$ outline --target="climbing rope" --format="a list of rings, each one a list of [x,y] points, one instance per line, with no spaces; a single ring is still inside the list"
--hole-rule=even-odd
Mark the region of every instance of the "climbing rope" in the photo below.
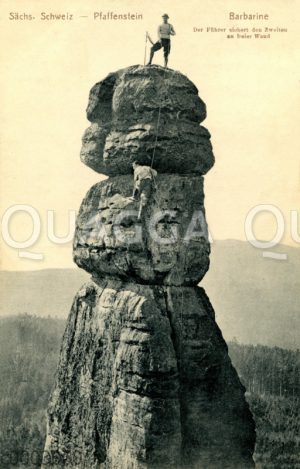
[[[156,127],[156,133],[154,145],[151,162],[151,169],[153,166],[155,156],[155,152],[157,144],[158,138],[158,133],[160,121],[161,111],[163,103],[163,100],[161,99],[159,107],[158,116]],[[167,68],[165,67],[164,73],[163,76],[163,80],[165,80],[165,76]],[[165,96],[167,96],[167,92],[165,90]]]
[[[153,149],[151,161],[151,169],[153,166],[155,156],[155,152],[157,144],[158,138],[158,131],[160,122],[161,110],[163,103],[162,99],[159,106],[158,117],[156,127],[154,147]],[[144,61],[144,67],[146,64],[146,55],[147,47],[148,35],[148,31],[146,31],[145,38],[145,42]],[[165,65],[165,67],[163,77],[163,81],[165,81],[165,76],[167,68]],[[168,93],[165,93],[165,97],[167,94]]]

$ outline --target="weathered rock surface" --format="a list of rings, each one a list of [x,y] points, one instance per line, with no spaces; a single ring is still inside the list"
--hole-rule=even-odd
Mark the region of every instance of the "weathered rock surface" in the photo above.
[[[186,114],[188,119],[200,123],[206,118],[206,106],[199,96],[197,87],[184,75],[177,71],[156,66],[146,67],[139,65],[134,65],[110,74],[104,79],[93,86],[90,92],[89,101],[87,109],[87,117],[90,122],[106,123],[110,119],[114,120],[119,120],[121,124],[126,120],[131,113],[140,114],[143,120],[150,120],[157,115],[157,110],[161,104],[161,95],[157,93],[157,87],[162,88],[167,81],[169,91],[168,98],[165,102],[163,107],[165,111],[171,114],[176,113]],[[138,123],[139,119],[136,115],[134,117]]]
[[[82,159],[88,166],[111,177],[93,186],[84,198],[77,219],[73,250],[74,259],[78,266],[92,274],[92,280],[81,288],[74,299],[63,340],[60,359],[48,411],[48,427],[43,468],[112,469],[249,469],[255,467],[252,458],[255,440],[254,423],[244,396],[245,390],[231,364],[222,335],[215,321],[213,309],[203,289],[196,286],[208,270],[210,250],[204,205],[203,176],[214,163],[209,132],[200,125],[206,115],[206,106],[199,97],[197,88],[184,76],[178,72],[160,67],[134,66],[111,74],[93,87],[90,94],[87,115],[92,124],[83,137]],[[131,198],[133,187],[132,160],[157,169],[157,176],[147,168],[136,168],[148,175],[152,174],[155,179],[138,190],[138,200]],[[138,219],[138,208],[143,208]]]
[[[92,273],[118,276],[122,278],[134,278],[137,282],[153,284],[178,285],[196,285],[202,278],[208,269],[210,248],[204,208],[203,180],[202,176],[180,176],[173,174],[159,174],[156,179],[156,189],[144,215],[140,221],[137,220],[139,202],[130,200],[133,186],[133,176],[123,176],[110,178],[97,184],[91,188],[82,203],[77,219],[74,243],[74,259],[78,266]]]
[[[198,287],[184,287],[148,286],[114,280],[95,279],[82,287],[75,298],[64,336],[55,387],[48,410],[49,418],[45,457],[57,462],[53,467],[78,468],[98,468],[101,462],[104,468],[166,469],[170,468],[236,469],[253,467],[249,449],[253,448],[253,420],[243,396],[244,390],[228,357],[226,345],[214,319],[214,312],[203,289]]]
[[[214,158],[208,130],[198,124],[206,118],[206,106],[198,95],[198,91],[194,84],[183,75],[175,71],[156,66],[151,67],[133,66],[110,75],[93,87],[90,93],[87,115],[92,124],[86,131],[82,139],[81,160],[96,171],[109,175],[127,174],[132,172],[132,162],[136,159],[140,164],[151,165],[160,172],[187,174],[204,174],[213,166]]]

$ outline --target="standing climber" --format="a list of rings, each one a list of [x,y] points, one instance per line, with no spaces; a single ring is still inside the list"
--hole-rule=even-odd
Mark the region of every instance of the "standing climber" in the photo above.
[[[171,44],[170,35],[176,35],[175,31],[172,25],[168,22],[169,16],[166,14],[162,15],[163,22],[158,28],[158,36],[159,40],[155,43],[153,42],[148,34],[147,35],[148,38],[153,45],[151,48],[150,57],[148,65],[151,65],[153,57],[155,52],[159,50],[163,47],[164,49],[164,60],[165,66],[167,68],[169,52],[170,54]]]
[[[146,206],[151,196],[155,182],[154,179],[157,175],[157,171],[148,166],[141,165],[136,162],[135,161],[132,165],[134,172],[134,184],[133,193],[131,199],[134,200],[138,200],[139,195],[140,203],[138,215],[138,219],[140,220],[143,208]]]

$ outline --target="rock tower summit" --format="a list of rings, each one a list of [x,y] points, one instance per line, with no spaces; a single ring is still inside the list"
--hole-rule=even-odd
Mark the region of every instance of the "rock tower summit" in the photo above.
[[[244,395],[245,391],[229,358],[226,344],[216,323],[214,311],[204,290],[198,284],[208,270],[210,249],[205,218],[203,180],[205,173],[215,164],[208,130],[200,124],[206,118],[206,107],[193,83],[179,72],[157,66],[146,67],[137,65],[110,74],[91,89],[86,115],[91,124],[84,134],[81,155],[82,161],[94,170],[109,176],[89,190],[82,203],[77,219],[73,250],[75,263],[91,274],[91,279],[76,294],[66,326],[56,378],[48,409],[48,426],[43,467],[104,469],[248,469],[254,467],[252,456],[255,442],[254,422]],[[131,197],[133,189],[133,161],[157,171],[153,190],[139,220],[137,219],[138,201]]]

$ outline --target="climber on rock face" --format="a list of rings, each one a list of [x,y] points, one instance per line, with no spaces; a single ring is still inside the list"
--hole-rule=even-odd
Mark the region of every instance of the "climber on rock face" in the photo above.
[[[132,165],[134,172],[134,184],[133,193],[131,199],[134,200],[140,200],[140,204],[139,208],[138,219],[142,218],[141,217],[142,211],[147,204],[150,198],[153,191],[154,185],[154,179],[157,175],[157,171],[148,166],[141,165],[135,161]]]
[[[170,35],[176,35],[175,31],[172,25],[168,21],[169,16],[166,14],[162,15],[163,22],[158,28],[158,36],[159,40],[155,43],[153,42],[148,34],[147,35],[148,38],[153,45],[151,48],[150,57],[148,65],[151,65],[153,57],[155,52],[159,50],[163,47],[164,49],[164,57],[165,67],[167,67],[168,61],[168,57],[170,52],[171,44]]]

